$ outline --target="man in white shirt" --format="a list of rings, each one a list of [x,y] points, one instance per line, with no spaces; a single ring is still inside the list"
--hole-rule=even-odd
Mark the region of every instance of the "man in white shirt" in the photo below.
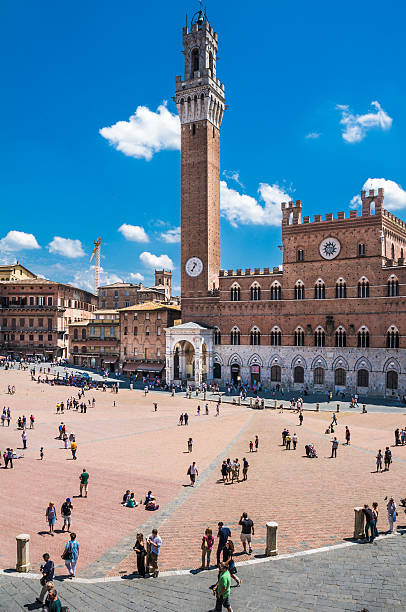
[[[193,462],[189,467],[188,472],[190,479],[192,488],[194,486],[196,479],[196,478],[198,475],[198,470],[195,462]]]
[[[153,569],[153,576],[157,577],[159,573],[158,566],[158,559],[160,548],[162,544],[162,540],[158,533],[158,529],[153,529],[151,534],[147,537],[147,543],[150,549],[148,554],[147,561],[147,570],[151,565]]]

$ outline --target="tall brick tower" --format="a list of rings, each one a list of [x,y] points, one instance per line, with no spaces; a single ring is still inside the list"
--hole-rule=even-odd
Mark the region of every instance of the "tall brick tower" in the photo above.
[[[220,128],[225,108],[224,86],[216,76],[217,43],[218,37],[210,25],[204,12],[199,10],[194,16],[190,25],[183,28],[184,77],[176,76],[176,103],[181,124],[181,274],[182,297],[194,298],[205,295],[208,291],[218,287],[218,278],[220,266]]]

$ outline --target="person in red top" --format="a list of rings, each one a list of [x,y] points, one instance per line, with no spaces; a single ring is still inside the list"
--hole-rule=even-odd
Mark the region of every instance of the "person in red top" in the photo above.
[[[30,429],[33,429],[34,428],[34,424],[35,418],[31,413],[30,418]]]

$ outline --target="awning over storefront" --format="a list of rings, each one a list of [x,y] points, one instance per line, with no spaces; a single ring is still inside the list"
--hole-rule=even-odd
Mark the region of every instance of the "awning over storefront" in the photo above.
[[[124,364],[123,369],[125,371],[134,371],[138,368],[137,367],[136,363],[128,362]]]
[[[136,369],[137,371],[146,372],[160,372],[164,369],[164,364],[151,363],[141,362],[137,362],[136,365]]]
[[[110,363],[115,363],[117,361],[118,357],[106,357],[102,359],[105,364]]]

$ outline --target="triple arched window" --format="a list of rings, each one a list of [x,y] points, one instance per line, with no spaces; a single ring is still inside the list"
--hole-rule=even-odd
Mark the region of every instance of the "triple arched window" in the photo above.
[[[318,279],[315,285],[315,296],[314,294],[315,299],[325,299],[325,285],[322,279]]]
[[[297,346],[304,346],[304,331],[301,327],[297,327],[294,333],[294,345]]]
[[[253,345],[260,345],[261,343],[261,335],[260,331],[257,327],[253,327],[250,333],[250,344]]]
[[[317,347],[324,347],[325,345],[325,333],[322,327],[319,326],[315,331],[314,336],[314,345]]]
[[[336,331],[335,334],[335,346],[338,347],[346,347],[346,333],[345,329],[341,326],[339,326]]]
[[[298,280],[295,286],[295,299],[297,300],[301,300],[305,298],[305,288],[303,282],[300,280]]]
[[[221,333],[219,329],[219,328],[216,327],[214,330],[214,344],[221,345]]]
[[[339,278],[336,283],[336,297],[337,299],[346,298],[347,296],[346,288],[346,284],[343,278]]]
[[[278,327],[274,327],[271,332],[270,335],[270,342],[271,346],[281,346],[282,335],[281,331]]]
[[[258,283],[255,282],[251,287],[250,290],[250,299],[253,301],[259,301],[261,298],[261,289]]]
[[[282,294],[281,286],[278,282],[274,282],[271,287],[271,296],[270,294],[271,300],[281,300]]]
[[[231,330],[230,337],[230,344],[233,345],[240,345],[240,330],[236,326]]]
[[[386,344],[387,348],[399,348],[399,333],[396,327],[395,326],[391,326],[388,330],[386,336]]]
[[[368,298],[369,296],[369,281],[364,277],[362,277],[358,283],[358,298]]]
[[[359,348],[368,348],[370,345],[370,335],[368,329],[364,326],[362,327],[361,327],[357,334],[357,344]]]
[[[388,290],[387,294],[389,297],[398,296],[399,296],[399,282],[397,278],[393,275],[392,275],[388,281]]]
[[[231,301],[240,301],[240,286],[236,284],[232,286],[230,292],[230,297]]]

